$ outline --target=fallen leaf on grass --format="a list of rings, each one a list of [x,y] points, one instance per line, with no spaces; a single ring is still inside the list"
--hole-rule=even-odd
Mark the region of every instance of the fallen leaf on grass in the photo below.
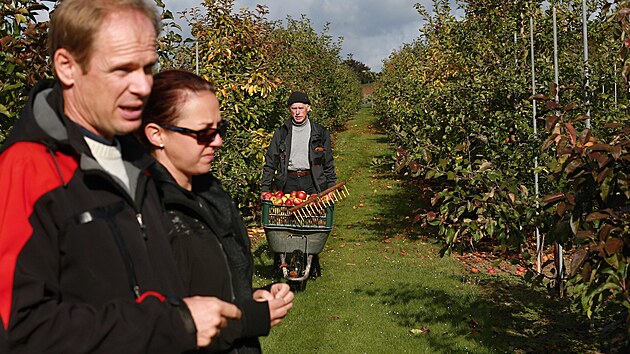
[[[346,244],[341,244],[340,243],[339,248],[345,248]]]
[[[351,229],[352,227],[353,226],[349,225],[348,224],[347,229]]]
[[[329,319],[334,321],[339,320],[340,317],[337,315],[333,315],[330,317],[331,318]]]
[[[354,263],[346,263],[347,266],[356,266],[356,264]]]
[[[428,327],[424,326],[420,328],[414,328],[409,331],[413,334],[419,334],[430,333],[431,331]]]

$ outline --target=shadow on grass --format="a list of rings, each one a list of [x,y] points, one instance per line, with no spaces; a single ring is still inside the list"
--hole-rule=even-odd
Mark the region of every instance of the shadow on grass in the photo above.
[[[275,279],[273,260],[274,254],[271,250],[268,243],[266,242],[262,242],[254,248],[252,254],[254,261],[254,266],[257,277],[268,279]]]
[[[474,342],[490,351],[516,353],[597,353],[595,336],[590,333],[590,325],[586,319],[571,313],[568,302],[562,299],[556,300],[546,298],[538,291],[523,285],[508,285],[488,279],[482,286],[484,290],[482,297],[463,298],[440,289],[430,289],[416,283],[406,282],[394,287],[377,289],[357,288],[353,292],[373,297],[392,310],[388,313],[397,324],[409,330],[414,329],[429,345],[432,351],[454,353],[471,351],[462,349],[465,342],[462,337]],[[439,325],[445,323],[456,329],[454,333],[440,333]],[[467,281],[464,277],[460,277],[462,282]]]
[[[402,235],[407,238],[415,239],[426,236],[418,226],[413,224],[413,220],[416,214],[414,211],[421,214],[426,206],[426,202],[422,195],[423,192],[421,187],[416,181],[409,177],[403,176],[397,178],[391,170],[391,166],[383,165],[371,167],[375,179],[383,181],[392,180],[396,179],[400,185],[394,189],[394,193],[382,193],[374,195],[369,198],[372,205],[379,205],[379,210],[371,214],[366,213],[365,218],[352,224],[351,227],[363,228],[370,234],[375,236],[367,240],[380,241],[387,238]],[[388,156],[382,158],[385,159],[390,157]]]

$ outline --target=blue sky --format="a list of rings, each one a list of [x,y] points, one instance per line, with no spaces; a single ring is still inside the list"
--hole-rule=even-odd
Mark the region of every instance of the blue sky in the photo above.
[[[334,38],[343,37],[342,52],[342,58],[345,59],[348,54],[352,53],[354,59],[364,63],[376,72],[381,70],[383,60],[387,58],[392,51],[399,49],[403,43],[410,43],[419,36],[419,29],[422,24],[422,18],[413,6],[417,3],[423,3],[430,11],[433,2],[428,0],[269,0],[236,0],[234,9],[244,8],[255,9],[256,4],[263,4],[268,6],[270,12],[266,17],[271,20],[284,20],[289,16],[297,19],[303,14],[310,19],[315,30],[320,34],[325,22],[330,24],[328,34]],[[178,17],[176,13],[185,9],[200,6],[202,0],[165,0],[166,7]]]

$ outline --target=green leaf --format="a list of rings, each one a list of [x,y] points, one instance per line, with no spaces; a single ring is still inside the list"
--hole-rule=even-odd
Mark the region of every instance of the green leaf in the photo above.
[[[10,117],[10,114],[8,110],[4,105],[0,104],[0,114],[2,114],[8,117]]]

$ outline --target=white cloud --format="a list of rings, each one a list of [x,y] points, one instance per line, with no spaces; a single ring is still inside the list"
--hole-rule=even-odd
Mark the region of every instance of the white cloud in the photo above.
[[[234,9],[244,8],[255,9],[256,5],[260,3],[268,6],[270,12],[267,18],[271,20],[285,20],[287,16],[297,19],[303,14],[310,20],[315,30],[320,34],[326,22],[330,24],[328,34],[334,38],[343,37],[342,50],[342,56],[352,53],[354,59],[362,62],[375,71],[380,71],[383,60],[387,58],[391,52],[398,49],[405,43],[410,43],[419,36],[419,29],[422,24],[422,18],[417,12],[414,5],[419,2],[431,9],[432,0],[347,0],[343,1],[335,0],[304,0],[300,1],[290,0],[236,0]],[[201,0],[165,0],[168,9],[175,13],[185,9],[200,6]]]

